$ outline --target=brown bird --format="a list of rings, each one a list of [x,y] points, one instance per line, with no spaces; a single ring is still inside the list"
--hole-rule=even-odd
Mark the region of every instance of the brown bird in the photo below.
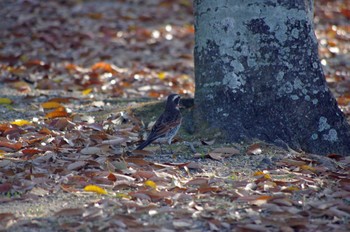
[[[176,94],[172,94],[168,96],[166,106],[164,111],[157,120],[153,127],[152,127],[151,131],[146,140],[137,147],[136,150],[141,150],[153,142],[163,143],[167,143],[170,145],[174,136],[175,136],[179,129],[182,121],[182,116],[179,109],[180,95]],[[161,149],[162,152],[162,146]]]

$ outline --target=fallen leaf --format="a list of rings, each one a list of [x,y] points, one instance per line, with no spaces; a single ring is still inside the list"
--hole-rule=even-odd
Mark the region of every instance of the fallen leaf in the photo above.
[[[182,230],[186,228],[190,228],[191,227],[193,223],[190,221],[186,219],[176,219],[178,220],[173,220],[172,223],[174,227],[174,228],[179,230],[180,229]]]
[[[61,107],[63,107],[60,103],[52,101],[48,101],[50,102],[45,102],[41,104],[42,108],[45,109],[53,109]]]
[[[68,113],[67,113],[65,108],[63,107],[59,107],[57,108],[53,111],[46,114],[45,117],[49,119],[60,117],[67,117],[68,115]]]
[[[216,139],[211,139],[213,140],[201,140],[202,145],[213,145],[215,143]]]
[[[250,145],[247,149],[246,153],[249,155],[258,155],[262,153],[262,149],[260,144],[259,143],[255,143],[257,144]]]
[[[80,169],[86,165],[86,162],[84,161],[79,161],[72,163],[67,166],[67,170],[73,171],[71,170],[76,170]]]
[[[89,192],[94,192],[100,194],[107,194],[107,191],[104,189],[98,186],[94,185],[89,185],[85,187],[84,190],[84,191]]]
[[[264,195],[262,196],[260,196],[250,202],[253,204],[259,206],[266,203],[271,199],[272,199],[272,196]]]
[[[63,209],[55,213],[56,216],[69,216],[67,217],[75,216],[79,216],[83,214],[84,210],[80,208],[66,208],[64,209]]]
[[[132,176],[136,178],[149,179],[157,175],[152,171],[138,171],[132,174]]]
[[[23,144],[19,142],[14,143],[7,141],[1,141],[0,139],[0,147],[6,147],[17,151],[21,149],[23,145]]]
[[[144,182],[144,185],[152,188],[155,189],[157,188],[157,184],[154,182],[150,180],[146,180],[148,181]]]
[[[20,126],[28,125],[32,125],[33,124],[29,121],[28,120],[16,119],[16,120],[11,122],[10,124]]]
[[[303,170],[308,170],[312,172],[316,172],[316,169],[315,168],[308,165],[302,165],[299,167]]]
[[[281,191],[284,192],[291,192],[298,191],[301,189],[297,186],[290,186],[286,187],[282,187]]]
[[[3,183],[5,184],[0,184],[0,193],[5,193],[11,190],[12,188],[12,184],[8,183]]]
[[[12,104],[13,102],[11,99],[7,98],[0,98],[0,104]]]
[[[209,157],[215,160],[219,160],[219,161],[223,159],[224,158],[222,153],[214,153],[210,152],[208,155]]]
[[[287,159],[283,159],[280,161],[288,165],[293,166],[299,166],[306,165],[306,162],[302,161],[300,161],[289,159],[285,158]]]
[[[264,232],[268,231],[268,228],[263,225],[251,224],[245,224],[243,225],[238,225],[237,227],[237,231],[248,231],[246,232],[250,231],[259,232]]]
[[[134,155],[143,155],[145,156],[154,155],[154,152],[147,150],[133,150],[132,153]]]
[[[116,176],[112,173],[109,173],[109,176],[108,174],[107,179],[111,181],[116,182],[117,180]]]
[[[102,154],[103,152],[103,150],[99,147],[88,147],[84,148],[79,152],[85,155],[86,155]]]
[[[34,155],[42,152],[42,150],[37,149],[33,148],[35,149],[28,148],[27,149],[23,149],[21,152],[25,155]]]
[[[110,139],[112,140],[106,140],[102,141],[102,144],[111,145],[120,145],[124,143],[128,140],[127,138],[123,138],[119,137],[121,138]]]
[[[208,179],[206,178],[195,178],[191,180],[186,183],[186,185],[199,185],[208,184]]]
[[[125,161],[131,163],[141,166],[145,166],[150,164],[151,163],[141,158],[134,158],[128,157],[130,158],[126,158]]]
[[[91,93],[93,89],[91,88],[87,88],[89,89],[86,89],[82,91],[82,95],[85,95],[83,96],[87,95]]]

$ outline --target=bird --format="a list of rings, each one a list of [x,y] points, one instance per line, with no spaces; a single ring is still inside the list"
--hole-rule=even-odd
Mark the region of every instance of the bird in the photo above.
[[[157,141],[160,145],[161,151],[163,153],[161,144],[166,142],[170,146],[173,138],[177,133],[181,125],[182,117],[181,113],[179,109],[180,95],[176,94],[170,94],[167,98],[166,106],[164,111],[159,117],[153,126],[146,140],[138,146],[135,150],[141,150],[150,144]],[[171,149],[171,153],[173,153],[172,151]]]

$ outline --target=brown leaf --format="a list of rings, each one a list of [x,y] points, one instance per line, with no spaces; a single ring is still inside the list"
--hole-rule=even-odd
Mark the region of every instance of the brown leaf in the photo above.
[[[208,180],[209,181],[207,178],[203,178],[199,177],[200,178],[195,178],[187,182],[186,185],[199,185],[208,184]]]
[[[70,171],[74,170],[78,170],[85,166],[86,164],[86,162],[84,161],[79,161],[72,163],[67,166],[67,170],[71,170]]]
[[[111,145],[119,145],[123,144],[128,141],[128,138],[124,137],[124,138],[122,137],[118,137],[120,138],[109,139],[111,140],[106,140],[102,141],[102,144]]]
[[[75,193],[78,192],[77,188],[76,190],[74,186],[65,184],[61,184],[60,187],[63,191],[71,193]]]
[[[213,145],[214,144],[216,139],[212,139],[214,140],[201,140],[202,145]]]
[[[99,147],[88,147],[84,148],[79,152],[85,155],[90,155],[99,154],[103,153],[103,150]]]
[[[109,73],[115,74],[119,73],[111,66],[113,65],[103,62],[100,62],[96,63],[91,67],[92,71],[102,73],[106,72]]]
[[[147,191],[144,192],[144,193],[151,197],[152,201],[158,201],[168,197],[170,197],[174,195],[175,195],[175,193],[166,191],[158,191],[154,189]]]
[[[132,153],[134,155],[141,155],[145,156],[154,155],[154,152],[147,150],[133,150]]]
[[[100,185],[105,185],[103,186],[112,185],[110,186],[114,185],[114,182],[113,181],[106,178],[98,177],[93,177],[92,179],[93,183]]]
[[[332,159],[334,159],[338,161],[342,159],[344,157],[337,154],[329,154],[326,156]]]
[[[48,101],[50,102],[45,102],[40,105],[44,108],[42,109],[53,109],[61,107],[63,107],[60,103],[52,101]]]
[[[264,232],[269,230],[263,225],[251,224],[245,224],[243,225],[238,225],[237,227],[237,231],[241,231],[243,232],[244,231],[251,232],[255,231],[253,232]]]
[[[56,216],[69,216],[67,217],[75,216],[79,216],[83,214],[84,210],[80,208],[65,208],[67,209],[63,209],[55,213]]]
[[[209,157],[215,160],[219,160],[219,161],[223,159],[224,158],[222,153],[214,153],[210,152],[208,155]]]
[[[130,192],[129,194],[131,197],[143,200],[146,200],[151,201],[151,197],[148,195],[142,192]]]
[[[3,183],[5,184],[0,184],[0,193],[5,193],[11,190],[12,188],[12,184],[8,183]]]
[[[107,179],[111,181],[116,182],[117,180],[116,176],[112,173],[109,173],[109,176],[108,174]]]
[[[343,15],[347,18],[350,19],[350,9],[348,9],[344,7],[345,8],[341,8],[340,11],[342,14]]]
[[[253,144],[248,147],[246,153],[249,155],[258,155],[262,153],[262,151],[261,144],[257,143],[255,144]]]
[[[2,231],[6,231],[7,228],[8,230],[10,226],[15,222],[16,218],[16,216],[12,213],[0,213],[0,228]]]
[[[42,152],[42,151],[38,149],[34,149],[28,148],[27,149],[23,149],[21,152],[25,155],[34,155]]]
[[[193,222],[187,219],[176,219],[178,220],[173,220],[172,223],[175,229],[180,230],[185,230],[186,228],[190,228],[193,224]]]
[[[272,200],[272,196],[264,195],[258,197],[252,201],[251,202],[252,204],[257,205],[259,206],[264,204],[268,202],[271,198]]]
[[[53,111],[46,114],[45,117],[49,119],[61,117],[68,117],[68,114],[65,108],[63,107],[59,107],[57,108]]]
[[[6,147],[17,151],[21,149],[23,145],[21,142],[12,143],[12,142],[5,140],[0,140],[0,147]]]
[[[350,179],[344,179],[340,180],[340,185],[342,189],[350,192]]]
[[[152,171],[138,171],[132,174],[132,176],[136,178],[149,179],[157,175]]]
[[[33,195],[42,197],[48,195],[49,193],[49,191],[40,187],[35,187],[31,189],[29,193]]]
[[[287,198],[276,197],[272,199],[269,202],[282,206],[289,206],[289,207],[293,205],[292,200]]]
[[[193,156],[193,158],[205,158],[209,155],[205,155],[197,152],[197,154],[196,152]]]
[[[329,208],[326,212],[327,215],[340,218],[348,218],[350,217],[350,213],[348,213],[339,209],[337,206],[332,206],[334,207]]]
[[[204,185],[206,184],[202,185],[198,188],[198,192],[200,193],[215,192],[221,191],[221,189],[217,187],[212,187],[208,185]]]
[[[60,97],[56,98],[52,98],[47,101],[52,102],[65,103],[69,103],[72,99],[73,100],[77,98],[69,97],[65,98],[63,97]]]
[[[192,162],[180,163],[164,163],[164,164],[172,166],[181,167],[179,168],[184,167],[188,167],[190,169],[200,169],[201,167],[201,165],[199,163],[191,161]]]
[[[192,162],[194,161],[190,162],[186,165],[189,169],[201,169],[202,167],[202,165],[196,162]]]
[[[145,159],[139,158],[126,158],[125,161],[129,163],[133,163],[140,166],[145,166],[150,164],[150,162],[143,160]]]

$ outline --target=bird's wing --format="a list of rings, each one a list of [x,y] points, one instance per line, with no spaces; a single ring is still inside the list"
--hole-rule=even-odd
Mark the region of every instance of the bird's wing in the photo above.
[[[176,115],[170,115],[162,114],[158,119],[152,129],[147,140],[149,141],[153,141],[165,135],[172,129],[181,123],[181,118],[178,114]]]

